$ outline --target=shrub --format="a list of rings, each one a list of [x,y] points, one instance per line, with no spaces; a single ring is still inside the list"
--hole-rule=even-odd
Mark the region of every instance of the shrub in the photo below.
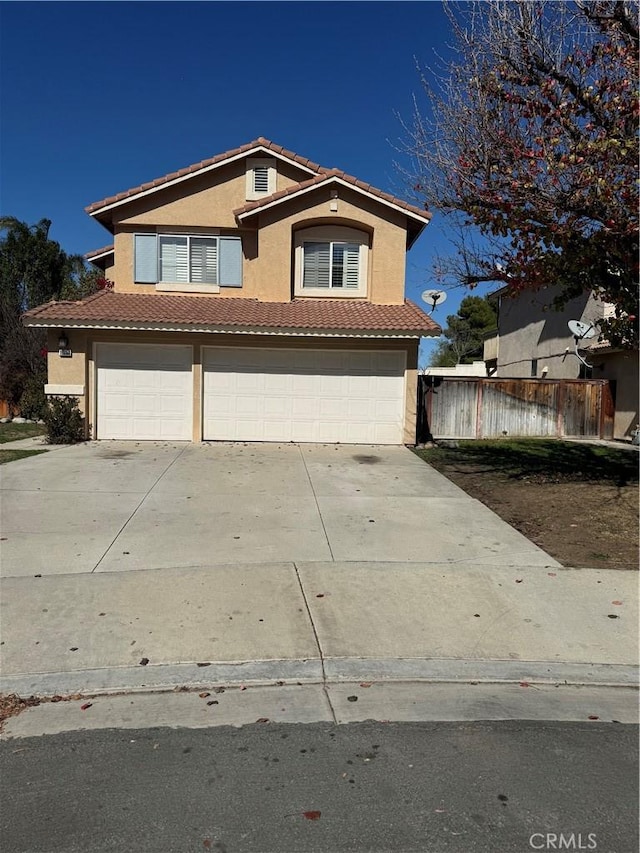
[[[27,378],[24,383],[24,387],[18,403],[18,408],[22,417],[35,420],[43,419],[47,411],[47,402],[44,390],[44,384],[47,378],[40,375],[35,375]]]
[[[71,444],[84,441],[84,419],[78,407],[77,398],[68,396],[57,396],[51,398],[44,417],[47,428],[46,440],[51,444]]]

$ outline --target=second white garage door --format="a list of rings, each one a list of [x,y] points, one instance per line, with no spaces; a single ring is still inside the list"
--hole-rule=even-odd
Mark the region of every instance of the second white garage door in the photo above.
[[[404,352],[226,348],[203,349],[203,440],[239,440],[399,444],[403,443],[405,356]]]
[[[192,346],[179,346],[131,344],[98,344],[96,348],[97,376],[97,438],[102,439],[137,439],[192,440],[192,403],[193,397]]]

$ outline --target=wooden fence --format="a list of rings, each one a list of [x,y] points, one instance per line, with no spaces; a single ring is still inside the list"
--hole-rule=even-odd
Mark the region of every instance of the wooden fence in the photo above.
[[[611,383],[607,380],[573,380],[466,378],[418,376],[418,414],[417,443],[436,438],[556,437],[613,438],[614,407]]]

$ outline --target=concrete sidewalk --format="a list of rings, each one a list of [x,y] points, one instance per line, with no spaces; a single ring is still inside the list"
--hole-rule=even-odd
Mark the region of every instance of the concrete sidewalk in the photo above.
[[[637,682],[638,577],[635,573],[603,570],[403,563],[287,563],[203,566],[194,568],[8,578],[3,581],[1,691],[25,695],[171,688],[217,684],[325,683],[371,681],[522,682],[629,686]]]

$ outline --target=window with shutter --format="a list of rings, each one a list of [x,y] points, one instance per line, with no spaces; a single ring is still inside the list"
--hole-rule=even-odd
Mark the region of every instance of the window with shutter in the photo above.
[[[296,236],[296,278],[295,291],[297,295],[366,296],[366,275],[368,240],[366,233],[345,227],[319,226],[298,232]],[[331,238],[327,240],[311,239],[323,234]]]
[[[137,282],[154,282],[159,290],[183,290],[188,292],[190,286],[203,292],[209,292],[217,286],[242,287],[242,242],[240,237],[227,237],[191,235],[135,235],[135,277]],[[186,287],[176,287],[182,284]]]

